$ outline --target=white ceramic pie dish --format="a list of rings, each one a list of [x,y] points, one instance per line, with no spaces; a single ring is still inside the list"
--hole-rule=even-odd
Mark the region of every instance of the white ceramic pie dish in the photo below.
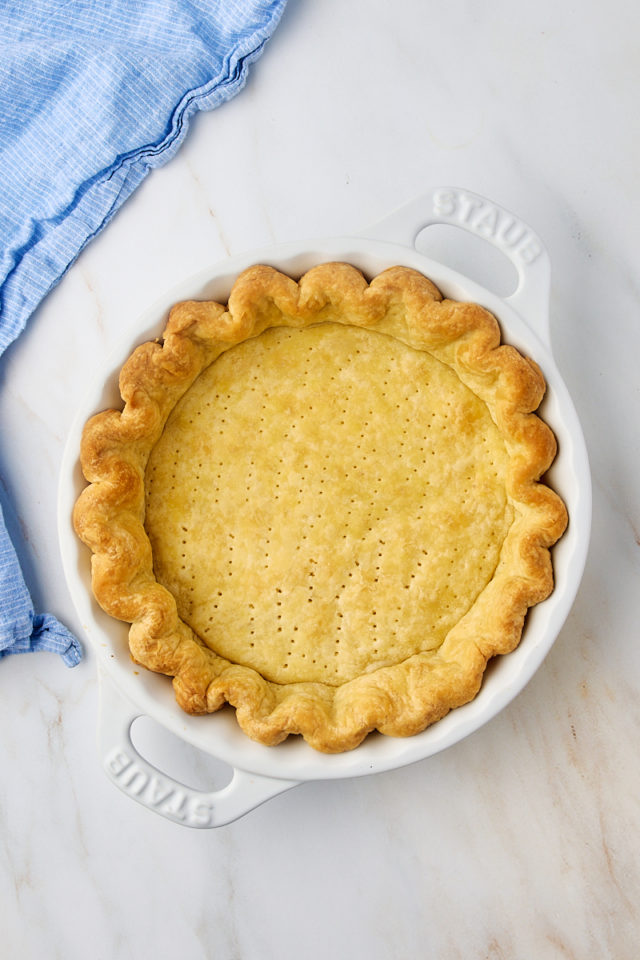
[[[587,554],[591,521],[591,482],[586,447],[574,406],[550,353],[548,304],[550,271],[548,255],[536,234],[524,223],[495,204],[469,191],[444,187],[432,189],[360,236],[279,245],[225,260],[173,287],[137,320],[125,342],[96,373],[70,433],[63,458],[59,489],[59,531],[63,564],[72,599],[98,661],[100,677],[99,741],[104,769],[115,784],[134,799],[175,822],[194,827],[213,827],[232,821],[269,798],[303,781],[359,776],[388,770],[425,759],[457,742],[487,723],[521,691],[546,656],[564,623],[577,593]],[[356,750],[334,756],[319,753],[294,736],[275,748],[250,741],[237,726],[231,707],[207,717],[189,717],[176,705],[170,680],[137,667],[130,659],[127,640],[128,626],[104,614],[93,598],[90,582],[90,553],[75,536],[71,522],[72,508],[84,484],[78,460],[82,428],[89,417],[102,408],[121,405],[117,384],[119,369],[137,344],[161,334],[170,306],[183,299],[213,299],[225,301],[236,275],[253,263],[267,263],[296,277],[315,264],[331,260],[348,261],[369,276],[398,263],[424,272],[447,297],[481,303],[499,319],[504,340],[538,360],[549,386],[541,411],[558,438],[558,454],[548,479],[567,504],[570,520],[568,529],[553,551],[556,586],[550,597],[529,612],[520,646],[509,655],[490,661],[479,696],[416,736],[404,740],[372,734]],[[518,273],[517,290],[510,296],[502,299],[469,279],[419,253],[414,244],[424,226],[447,223],[480,236],[507,256]],[[130,727],[138,716],[149,716],[181,738],[234,768],[231,782],[221,790],[203,792],[184,786],[148,763],[133,745]]]

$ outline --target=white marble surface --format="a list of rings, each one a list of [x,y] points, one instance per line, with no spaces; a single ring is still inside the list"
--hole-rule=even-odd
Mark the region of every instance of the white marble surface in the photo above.
[[[578,408],[589,448],[594,482],[594,521],[590,557],[574,608],[550,655],[526,689],[502,714],[473,736],[427,761],[373,777],[304,784],[225,827],[197,832],[166,821],[119,793],[103,774],[96,745],[97,689],[95,654],[88,648],[82,665],[70,671],[53,655],[8,658],[0,663],[0,784],[0,914],[4,957],[120,960],[151,956],[235,960],[453,958],[492,960],[631,960],[638,952],[640,778],[638,765],[640,512],[636,426],[640,415],[637,249],[640,202],[640,134],[637,117],[639,13],[632,3],[464,3],[292,1],[244,93],[217,111],[198,117],[178,158],[151,176],[50,295],[0,365],[1,493],[38,610],[49,610],[81,632],[61,570],[56,527],[57,476],[66,435],[92,366],[160,291],[217,259],[277,241],[354,233],[437,182],[461,184],[513,209],[545,239],[553,262],[551,333],[556,359]],[[156,728],[144,731],[149,757],[195,786],[212,786],[217,765]]]

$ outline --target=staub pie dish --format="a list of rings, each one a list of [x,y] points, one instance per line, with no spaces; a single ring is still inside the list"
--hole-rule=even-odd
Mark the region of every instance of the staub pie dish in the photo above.
[[[120,372],[121,409],[101,412],[88,421],[82,437],[81,466],[87,483],[74,508],[74,530],[92,552],[92,587],[97,601],[108,614],[131,624],[128,643],[134,662],[172,678],[177,702],[189,714],[207,714],[231,703],[241,727],[251,739],[272,746],[297,733],[319,752],[351,751],[373,730],[396,737],[413,736],[477,695],[488,660],[517,648],[528,609],[546,598],[554,588],[550,549],[563,534],[568,518],[562,500],[541,480],[557,453],[554,434],[536,413],[546,387],[537,363],[502,342],[496,319],[481,306],[445,299],[431,281],[415,269],[391,266],[369,280],[347,262],[320,263],[298,278],[264,265],[249,267],[234,282],[227,303],[188,300],[173,307],[163,337],[138,347]]]

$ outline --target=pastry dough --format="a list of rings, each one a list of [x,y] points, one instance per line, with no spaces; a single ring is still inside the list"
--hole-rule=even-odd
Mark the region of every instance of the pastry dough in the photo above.
[[[549,595],[554,583],[549,550],[567,526],[566,509],[557,495],[539,480],[555,457],[556,439],[536,413],[546,386],[537,364],[501,342],[497,321],[481,306],[444,300],[429,279],[403,266],[385,270],[370,282],[347,263],[317,265],[297,282],[268,266],[251,267],[236,280],[227,304],[188,301],[173,308],[162,340],[139,346],[120,373],[123,407],[93,416],[84,430],[81,459],[88,485],[73,512],[76,531],[93,552],[92,579],[96,599],[111,616],[130,622],[130,649],[135,662],[172,677],[177,701],[188,713],[211,713],[229,701],[247,735],[268,745],[300,733],[315,749],[335,753],[356,747],[372,729],[397,737],[415,734],[477,694],[488,658],[511,651],[519,642],[527,609]]]

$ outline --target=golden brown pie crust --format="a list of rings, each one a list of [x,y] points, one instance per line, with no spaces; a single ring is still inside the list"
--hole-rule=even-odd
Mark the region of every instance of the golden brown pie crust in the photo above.
[[[555,436],[536,414],[546,386],[537,364],[501,342],[497,320],[479,305],[443,300],[433,283],[412,269],[393,266],[369,282],[349,264],[326,263],[309,270],[298,282],[267,266],[252,267],[237,278],[227,304],[189,301],[172,308],[163,339],[137,347],[119,376],[124,409],[101,412],[85,426],[80,460],[88,484],[74,508],[74,529],[92,551],[92,586],[105,612],[130,624],[130,651],[135,662],[172,677],[177,701],[189,714],[211,713],[230,702],[245,733],[264,744],[277,744],[294,732],[325,753],[354,749],[372,729],[393,736],[413,735],[477,694],[488,659],[518,646],[527,609],[552,592],[551,548],[568,523],[564,503],[540,479],[556,456]]]

